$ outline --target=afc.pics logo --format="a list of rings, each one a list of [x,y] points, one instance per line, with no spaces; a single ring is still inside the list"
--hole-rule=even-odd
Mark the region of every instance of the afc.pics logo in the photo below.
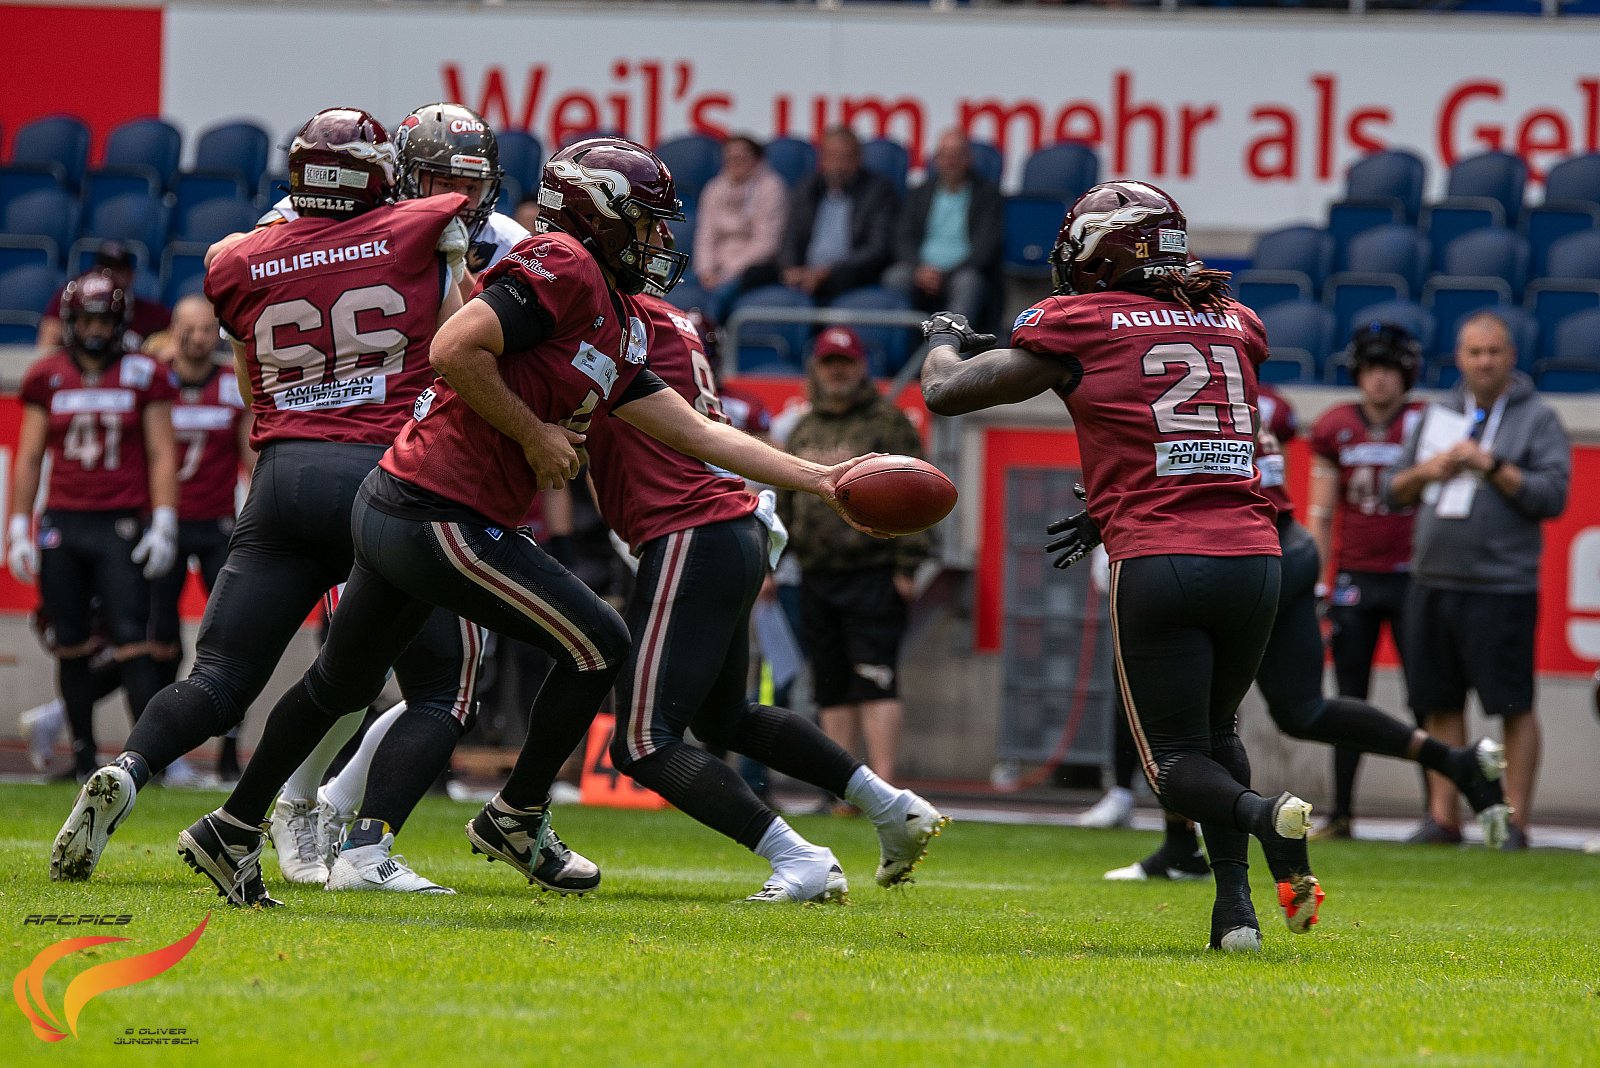
[[[171,969],[195,947],[210,920],[209,912],[189,934],[170,945],[145,953],[91,966],[70,979],[62,996],[60,1014],[52,1007],[44,989],[45,976],[55,963],[71,955],[130,939],[105,935],[84,935],[60,940],[42,949],[15,977],[13,988],[16,1004],[40,1041],[50,1043],[80,1037],[79,1019],[87,1003],[101,994],[149,980]],[[133,920],[130,914],[31,914],[24,919],[24,926],[61,926],[82,927],[125,926]],[[187,1028],[152,1027],[128,1028],[113,1040],[118,1045],[198,1045],[199,1039],[187,1034]]]

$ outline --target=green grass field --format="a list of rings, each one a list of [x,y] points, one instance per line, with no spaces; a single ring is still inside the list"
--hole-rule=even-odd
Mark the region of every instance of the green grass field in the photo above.
[[[263,860],[281,911],[231,911],[174,856],[175,832],[219,800],[207,794],[148,791],[88,885],[51,885],[46,878],[48,843],[71,802],[68,787],[0,786],[0,915],[11,932],[2,949],[7,979],[55,940],[93,932],[133,939],[64,958],[48,975],[45,998],[59,1012],[67,982],[88,966],[175,943],[213,909],[210,925],[188,957],[151,981],[105,993],[83,1009],[77,1039],[40,1043],[13,1002],[2,1011],[0,1064],[456,1065],[1034,1065],[1595,1065],[1594,1021],[1600,1006],[1600,930],[1591,911],[1598,861],[1578,854],[1505,855],[1389,845],[1335,844],[1313,853],[1330,898],[1315,932],[1296,938],[1280,925],[1263,864],[1253,866],[1266,943],[1261,955],[1231,958],[1205,952],[1210,893],[1203,884],[1109,884],[1099,875],[1148,851],[1155,835],[954,823],[937,842],[916,886],[888,893],[872,884],[876,845],[869,824],[819,817],[796,818],[800,832],[835,849],[853,883],[849,906],[765,907],[733,903],[761,884],[765,863],[678,814],[562,809],[557,826],[568,842],[603,864],[605,885],[584,900],[533,892],[508,867],[470,856],[460,829],[474,807],[429,798],[400,841],[417,870],[458,889],[458,897],[343,895],[281,885],[270,853]],[[87,929],[23,926],[28,913],[131,913],[129,926]],[[197,1049],[134,1049],[114,1044],[128,1029],[178,1027],[201,1040]]]

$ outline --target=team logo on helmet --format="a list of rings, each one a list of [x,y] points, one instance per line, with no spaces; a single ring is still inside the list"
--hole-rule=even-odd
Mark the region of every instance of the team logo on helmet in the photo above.
[[[621,218],[613,205],[631,194],[631,186],[626,176],[615,170],[596,168],[588,168],[568,160],[551,160],[546,165],[553,174],[586,192],[603,215],[613,219]]]
[[[1109,211],[1087,212],[1074,219],[1071,228],[1071,237],[1077,249],[1076,258],[1083,259],[1093,255],[1102,239],[1113,231],[1137,224],[1155,216],[1166,214],[1169,210],[1164,207],[1131,203]]]

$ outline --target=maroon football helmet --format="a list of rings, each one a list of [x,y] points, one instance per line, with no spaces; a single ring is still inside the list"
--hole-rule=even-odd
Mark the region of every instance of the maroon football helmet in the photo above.
[[[1185,215],[1175,200],[1161,189],[1144,182],[1114,181],[1095,186],[1080,197],[1067,212],[1049,261],[1056,294],[1085,294],[1123,287],[1155,273],[1184,268],[1189,262]]]
[[[348,218],[392,201],[396,184],[397,152],[384,126],[369,113],[359,108],[335,107],[318,112],[301,127],[289,147],[290,202],[300,215]]]
[[[635,295],[649,288],[664,294],[670,291],[681,278],[689,257],[663,244],[658,223],[685,219],[670,170],[659,158],[639,144],[618,137],[599,137],[581,141],[555,153],[544,166],[539,197],[538,231],[559,230],[579,240],[612,275],[619,290]]]
[[[130,310],[127,292],[111,271],[101,268],[87,272],[67,284],[60,301],[63,342],[67,348],[77,350],[97,359],[112,359],[124,352],[124,336],[129,320]],[[91,337],[79,333],[79,319],[89,316],[110,317],[116,325],[107,338]]]

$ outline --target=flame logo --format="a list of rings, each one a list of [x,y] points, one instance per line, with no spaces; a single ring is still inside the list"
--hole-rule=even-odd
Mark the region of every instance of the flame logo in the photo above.
[[[63,999],[64,1027],[77,1037],[79,1016],[88,1002],[100,994],[148,980],[168,970],[186,956],[198,941],[209,921],[209,912],[195,929],[174,944],[143,954],[90,967],[70,981]],[[37,1038],[45,1042],[57,1042],[67,1037],[62,1022],[50,1008],[43,991],[43,976],[55,962],[74,953],[105,944],[129,941],[121,937],[87,936],[63,940],[46,947],[14,979],[14,995],[18,1006],[30,1022]]]

